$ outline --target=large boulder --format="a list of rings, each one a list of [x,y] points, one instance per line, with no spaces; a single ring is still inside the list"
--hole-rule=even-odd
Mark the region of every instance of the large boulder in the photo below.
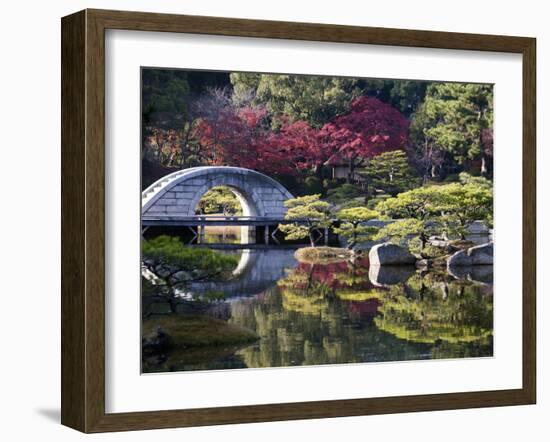
[[[394,265],[415,265],[416,259],[406,248],[390,243],[384,243],[372,247],[369,253],[369,262],[371,266]]]
[[[483,221],[474,221],[474,222],[467,226],[467,234],[472,235],[488,235],[490,230]]]
[[[493,243],[488,243],[458,251],[448,258],[447,262],[448,268],[459,266],[491,265],[493,265]]]

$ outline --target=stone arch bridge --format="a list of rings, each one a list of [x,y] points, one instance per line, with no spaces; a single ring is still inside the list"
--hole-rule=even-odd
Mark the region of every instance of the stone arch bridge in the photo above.
[[[143,218],[195,217],[196,207],[204,193],[213,187],[220,186],[227,186],[236,196],[241,204],[244,217],[264,217],[283,218],[286,212],[284,201],[293,197],[288,190],[275,180],[259,172],[239,167],[219,166],[204,166],[191,168],[175,172],[164,177],[154,183],[142,192],[142,214]]]

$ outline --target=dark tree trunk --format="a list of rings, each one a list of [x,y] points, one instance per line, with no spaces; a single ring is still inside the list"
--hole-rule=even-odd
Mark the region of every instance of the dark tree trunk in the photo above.
[[[353,157],[349,162],[349,166],[348,177],[347,181],[350,185],[352,183],[354,175],[355,167],[355,163]]]
[[[317,178],[321,181],[322,181],[323,177],[323,172],[322,165],[317,164],[317,165],[314,166],[314,173]]]

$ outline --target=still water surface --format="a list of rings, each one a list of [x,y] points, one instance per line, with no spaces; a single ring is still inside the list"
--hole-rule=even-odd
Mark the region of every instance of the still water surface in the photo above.
[[[493,355],[493,300],[492,267],[464,268],[460,275],[451,275],[446,272],[421,273],[413,268],[369,268],[367,259],[319,264],[299,263],[294,257],[294,249],[274,248],[225,252],[239,254],[240,261],[230,280],[192,283],[187,289],[180,304],[172,307],[174,317],[184,321],[189,311],[223,320],[230,324],[252,330],[260,337],[255,343],[236,346],[216,346],[175,350],[164,355],[144,359],[142,369],[146,372],[272,367],[413,360],[443,358],[486,357]]]

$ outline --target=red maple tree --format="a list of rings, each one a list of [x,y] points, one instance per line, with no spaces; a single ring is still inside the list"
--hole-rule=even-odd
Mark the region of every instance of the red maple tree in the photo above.
[[[296,175],[305,170],[311,170],[318,173],[323,165],[344,161],[350,165],[350,175],[353,175],[353,170],[362,160],[383,152],[403,148],[406,142],[408,129],[408,121],[401,113],[391,106],[375,98],[363,96],[352,102],[350,112],[337,117],[319,129],[312,128],[307,122],[284,120],[282,125],[277,131],[273,131],[266,122],[269,112],[263,107],[254,107],[234,108],[230,106],[224,106],[211,116],[202,119],[196,127],[195,134],[205,152],[208,163],[215,165],[235,165],[277,175]]]
[[[287,143],[281,142],[282,138],[273,133],[266,124],[267,109],[260,107],[248,107],[235,109],[228,107],[220,110],[214,118],[202,119],[195,130],[195,137],[199,140],[204,151],[208,152],[208,163],[214,165],[236,165],[273,174],[294,174],[296,169],[292,156],[292,147]]]
[[[324,144],[319,130],[311,127],[307,122],[299,120],[293,122],[289,121],[285,121],[278,132],[272,133],[269,139],[271,148],[281,153],[286,159],[287,164],[291,164],[294,168],[294,173],[306,170],[320,171],[320,167],[330,158],[329,146]]]
[[[349,164],[350,176],[353,176],[354,168],[363,160],[387,151],[403,149],[406,143],[408,134],[408,121],[398,110],[376,98],[366,96],[362,96],[352,102],[350,112],[344,115],[339,116],[323,126],[321,130],[326,133],[330,149],[336,153],[328,162],[333,164],[340,161],[345,161]]]

